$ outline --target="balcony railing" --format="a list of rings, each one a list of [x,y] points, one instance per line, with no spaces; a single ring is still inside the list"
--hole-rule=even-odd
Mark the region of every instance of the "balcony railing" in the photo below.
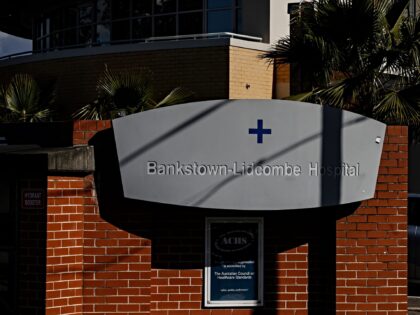
[[[62,46],[51,48],[32,51],[27,51],[16,53],[11,54],[0,57],[0,61],[8,60],[20,57],[25,56],[41,53],[45,53],[75,48],[97,47],[115,45],[129,44],[148,43],[160,42],[167,41],[167,42],[172,41],[195,40],[214,39],[231,38],[244,40],[254,42],[262,42],[262,38],[240,34],[238,34],[227,32],[222,32],[218,33],[194,34],[186,35],[182,35],[159,37],[153,37],[142,39],[121,40],[97,43],[92,43]]]

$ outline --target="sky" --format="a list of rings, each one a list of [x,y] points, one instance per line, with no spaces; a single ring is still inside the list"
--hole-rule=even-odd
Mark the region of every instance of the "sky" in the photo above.
[[[0,33],[0,57],[3,56],[15,53],[32,50],[32,41],[30,40],[25,39],[17,37],[1,32]]]

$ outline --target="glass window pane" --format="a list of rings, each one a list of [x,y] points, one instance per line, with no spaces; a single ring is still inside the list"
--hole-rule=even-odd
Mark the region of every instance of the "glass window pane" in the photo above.
[[[151,37],[152,35],[152,19],[149,17],[144,17],[142,18],[138,18],[133,20],[133,38],[138,39]]]
[[[126,0],[113,0],[112,7],[112,18],[113,20],[123,18],[129,17],[130,13],[130,2]]]
[[[121,40],[126,40],[130,39],[130,23],[129,19],[124,21],[114,22],[112,25],[112,41]]]
[[[164,16],[156,17],[155,20],[155,36],[169,36],[176,35],[176,16],[174,15],[170,15],[168,16]]]
[[[207,33],[224,32],[231,32],[233,31],[232,26],[232,11],[230,10],[221,10],[217,11],[209,11],[207,17]]]
[[[77,9],[73,8],[67,8],[66,10],[65,8],[64,19],[64,28],[72,28],[77,26]]]
[[[155,14],[162,13],[175,12],[176,10],[176,0],[155,0]]]
[[[92,22],[92,17],[93,9],[91,5],[85,5],[79,7],[79,23],[80,25],[84,25],[91,24]]]
[[[41,21],[37,21],[36,25],[36,29],[35,38],[39,38],[41,35]]]
[[[63,18],[61,15],[61,11],[57,10],[55,12],[54,10],[51,16],[51,31],[55,31],[59,30],[63,28],[62,21],[63,23]]]
[[[61,33],[57,32],[51,35],[50,40],[51,47],[49,48],[56,48],[62,46],[61,41]]]
[[[91,44],[92,42],[92,28],[91,26],[87,26],[85,27],[81,27],[79,30],[79,44]]]
[[[42,30],[42,36],[48,35],[50,32],[50,18],[46,18],[43,23]]]
[[[210,9],[218,8],[222,8],[231,7],[232,5],[232,0],[208,0],[207,3],[207,7]]]
[[[96,28],[96,42],[100,44],[101,43],[109,43],[111,38],[110,24],[98,24]]]
[[[178,6],[179,4],[179,11],[197,10],[201,10],[203,7],[203,0],[180,0]]]
[[[41,49],[44,50],[48,49],[48,44],[49,40],[47,41],[48,38],[43,38],[41,44]]]
[[[196,13],[190,13],[180,14],[179,17],[179,34],[181,35],[192,34],[199,34],[203,33],[203,17],[202,12],[198,12]]]
[[[242,10],[241,9],[237,9],[236,14],[236,28],[235,32],[241,34],[242,34],[243,30],[242,14]]]
[[[152,13],[153,0],[133,0],[133,16],[146,15],[151,15]]]
[[[101,22],[110,20],[111,16],[110,7],[110,0],[97,0],[97,22]]]
[[[64,45],[69,46],[76,45],[77,43],[77,31],[76,29],[72,29],[64,32]]]

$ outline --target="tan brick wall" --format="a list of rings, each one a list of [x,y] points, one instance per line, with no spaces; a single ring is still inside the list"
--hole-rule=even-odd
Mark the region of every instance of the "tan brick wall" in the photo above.
[[[77,108],[94,100],[96,96],[96,84],[98,77],[104,72],[104,64],[108,65],[110,69],[117,70],[147,67],[153,72],[153,83],[156,99],[160,99],[177,86],[181,86],[194,92],[196,100],[217,99],[223,99],[228,98],[228,58],[229,46],[216,47],[181,49],[98,55],[50,60],[29,63],[4,67],[0,67],[0,83],[8,82],[15,73],[29,73],[41,82],[56,80],[56,87],[58,111],[66,118]]]
[[[230,48],[229,61],[229,99],[271,99],[273,94],[273,67],[266,60],[259,58],[263,51],[260,51],[231,46]]]
[[[96,83],[98,78],[103,72],[106,64],[113,70],[149,68],[153,74],[153,83],[156,100],[160,100],[175,87],[180,86],[191,90],[195,95],[195,100],[222,99],[241,99],[245,98],[262,99],[272,99],[273,90],[273,67],[259,57],[262,52],[250,49],[230,46],[161,50],[97,55],[49,60],[0,67],[0,84],[6,84],[15,73],[28,73],[34,76],[41,85],[55,81],[56,91],[56,101],[58,118],[69,119],[71,114],[78,108],[96,99]]]

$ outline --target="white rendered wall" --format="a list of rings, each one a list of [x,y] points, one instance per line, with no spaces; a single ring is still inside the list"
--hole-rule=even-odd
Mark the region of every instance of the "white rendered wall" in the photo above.
[[[289,35],[289,28],[290,18],[288,12],[288,3],[298,3],[300,0],[243,0],[243,33],[247,35],[259,37],[263,38],[263,42],[271,44],[275,43],[280,38]]]
[[[276,42],[279,38],[284,37],[289,35],[289,29],[290,17],[288,13],[288,3],[296,3],[300,0],[292,0],[294,1],[286,0],[270,0],[270,37],[269,39],[270,43]]]

